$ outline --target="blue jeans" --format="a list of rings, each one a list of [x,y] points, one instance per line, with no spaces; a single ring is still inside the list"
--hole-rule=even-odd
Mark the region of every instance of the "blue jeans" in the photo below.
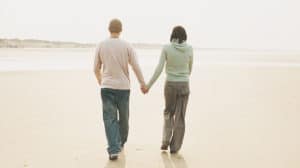
[[[128,122],[129,118],[129,102],[130,90],[119,90],[106,88],[102,88],[101,90],[101,94],[103,110],[103,117],[106,135],[108,146],[107,150],[109,154],[112,154],[120,152],[120,148],[126,143],[128,135],[129,126]]]

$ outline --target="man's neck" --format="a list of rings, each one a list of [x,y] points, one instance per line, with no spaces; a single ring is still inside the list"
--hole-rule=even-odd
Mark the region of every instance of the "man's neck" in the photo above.
[[[114,38],[119,38],[120,34],[121,33],[111,33],[111,36],[109,37]]]

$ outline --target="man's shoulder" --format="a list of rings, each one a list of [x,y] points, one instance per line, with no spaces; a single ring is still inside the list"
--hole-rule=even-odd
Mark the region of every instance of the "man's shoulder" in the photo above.
[[[117,44],[128,48],[132,48],[132,44],[128,42],[125,40],[121,39],[113,40],[109,38],[107,39],[106,39],[98,43],[97,46],[99,47],[107,45],[109,45],[113,44],[113,45]]]
[[[132,45],[130,42],[129,42],[123,39],[119,39],[120,43],[121,43],[127,47],[130,47],[131,49]]]
[[[99,46],[99,47],[108,43],[109,43],[109,39],[105,39],[103,40],[99,42],[98,42],[97,46]]]
[[[96,43],[96,48],[100,48],[105,42],[105,40],[101,41]]]

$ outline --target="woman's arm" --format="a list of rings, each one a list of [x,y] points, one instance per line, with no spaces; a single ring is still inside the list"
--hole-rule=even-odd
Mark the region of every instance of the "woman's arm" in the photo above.
[[[153,85],[160,75],[164,67],[164,65],[166,61],[166,51],[163,49],[160,57],[159,64],[158,64],[152,77],[147,85],[147,88],[150,89],[152,85]]]
[[[189,62],[189,74],[191,75],[193,64],[193,49],[191,49],[191,54]]]

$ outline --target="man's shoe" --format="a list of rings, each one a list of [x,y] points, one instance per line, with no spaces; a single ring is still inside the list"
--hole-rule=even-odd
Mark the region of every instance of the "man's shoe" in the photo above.
[[[168,150],[168,145],[162,145],[161,148],[161,150]]]
[[[110,154],[109,156],[109,160],[117,160],[119,155],[118,153],[114,154]]]

